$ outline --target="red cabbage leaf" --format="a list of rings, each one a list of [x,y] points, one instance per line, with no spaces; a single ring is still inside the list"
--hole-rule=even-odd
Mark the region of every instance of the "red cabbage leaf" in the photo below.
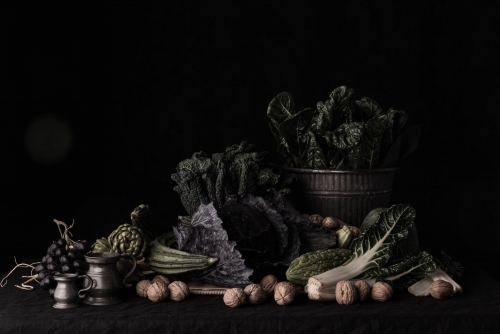
[[[193,214],[190,225],[178,224],[173,230],[179,249],[187,252],[215,257],[219,259],[215,266],[201,272],[193,275],[201,280],[206,282],[230,287],[245,286],[251,283],[249,278],[254,271],[246,266],[240,252],[235,248],[236,242],[229,240],[227,232],[222,227],[222,222],[217,213],[212,203],[206,205],[201,204],[196,212]]]

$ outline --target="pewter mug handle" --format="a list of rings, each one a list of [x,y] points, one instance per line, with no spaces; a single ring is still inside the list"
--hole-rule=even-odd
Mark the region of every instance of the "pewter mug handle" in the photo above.
[[[76,278],[82,278],[83,276],[84,280],[86,278],[88,279],[90,283],[88,287],[86,288],[84,288],[78,291],[78,295],[80,298],[84,298],[85,296],[85,294],[82,294],[82,292],[90,290],[93,286],[93,281],[91,277],[85,274],[79,276]]]
[[[136,267],[136,260],[132,255],[128,254],[124,253],[126,254],[121,254],[120,257],[126,257],[132,260],[133,266],[131,270],[126,274],[123,280],[123,285],[128,288],[129,288],[133,285],[130,283],[126,283],[127,278],[133,273]]]

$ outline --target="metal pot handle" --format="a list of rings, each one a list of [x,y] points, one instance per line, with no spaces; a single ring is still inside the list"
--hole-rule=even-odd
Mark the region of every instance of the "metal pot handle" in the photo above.
[[[120,257],[122,258],[126,257],[132,260],[133,265],[131,270],[126,274],[123,280],[123,285],[128,288],[129,288],[133,285],[130,283],[126,283],[127,278],[133,273],[136,267],[136,260],[132,255],[128,254],[121,254]]]
[[[82,294],[82,292],[90,290],[93,287],[94,283],[91,277],[86,274],[84,274],[77,277],[79,278],[83,278],[81,277],[88,279],[89,283],[90,282],[89,286],[78,291],[78,295],[80,298],[84,298],[85,296],[85,294]]]

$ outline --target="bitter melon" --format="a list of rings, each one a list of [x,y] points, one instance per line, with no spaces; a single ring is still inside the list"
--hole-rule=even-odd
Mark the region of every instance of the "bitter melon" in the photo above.
[[[286,273],[287,280],[293,283],[301,285],[306,285],[309,278],[327,271],[344,264],[351,256],[352,252],[348,249],[334,248],[336,249],[320,250],[306,253],[294,259],[291,263]]]

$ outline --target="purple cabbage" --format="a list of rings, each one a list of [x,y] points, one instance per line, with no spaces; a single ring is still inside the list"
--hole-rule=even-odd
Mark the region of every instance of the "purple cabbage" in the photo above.
[[[288,202],[280,192],[270,189],[265,197],[256,196],[249,194],[242,196],[231,196],[222,207],[216,210],[212,203],[205,205],[200,205],[192,217],[190,225],[180,224],[173,229],[179,249],[187,252],[220,258],[214,267],[195,275],[201,280],[212,283],[227,286],[246,286],[250,281],[257,282],[267,274],[273,274],[284,280],[286,270],[293,259],[306,252],[334,247],[336,243],[335,233],[312,225]]]

